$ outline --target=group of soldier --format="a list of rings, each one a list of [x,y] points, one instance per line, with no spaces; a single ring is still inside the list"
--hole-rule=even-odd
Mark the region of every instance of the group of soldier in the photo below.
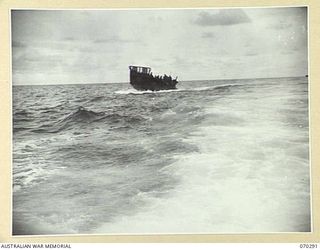
[[[162,80],[167,82],[171,82],[173,79],[170,74],[168,77],[165,73],[163,76],[159,75],[161,76],[157,75],[153,76],[152,72],[150,72],[149,76],[150,74],[150,76],[155,78],[156,79]]]

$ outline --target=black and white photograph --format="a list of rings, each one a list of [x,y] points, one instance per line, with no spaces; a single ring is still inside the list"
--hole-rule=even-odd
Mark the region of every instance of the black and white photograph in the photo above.
[[[309,129],[308,6],[274,7],[194,8],[70,9],[11,9],[12,147],[12,236],[57,235],[120,235],[187,234],[308,233],[313,231],[312,225]]]

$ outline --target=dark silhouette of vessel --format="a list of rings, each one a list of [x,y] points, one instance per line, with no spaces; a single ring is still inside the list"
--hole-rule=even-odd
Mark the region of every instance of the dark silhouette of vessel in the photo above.
[[[167,76],[165,73],[163,76],[153,76],[153,74],[150,67],[134,66],[129,66],[130,74],[130,84],[137,90],[143,91],[147,90],[156,91],[163,90],[176,89],[177,82],[177,76],[174,80],[171,76]]]

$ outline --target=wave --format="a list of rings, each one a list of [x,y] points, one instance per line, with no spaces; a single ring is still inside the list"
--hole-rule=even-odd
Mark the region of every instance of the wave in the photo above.
[[[220,84],[222,85],[210,86],[206,86],[193,89],[191,91],[193,90],[198,91],[203,91],[212,90],[221,89],[233,87],[244,86],[244,84]]]
[[[112,123],[124,122],[127,123],[132,124],[147,120],[152,120],[152,118],[146,117],[139,115],[132,116],[130,115],[124,115],[113,113],[112,114],[108,114],[104,116],[97,120],[98,121],[106,120]]]
[[[108,114],[104,112],[95,112],[91,110],[88,110],[81,106],[76,110],[76,111],[68,115],[60,120],[56,122],[47,124],[43,124],[39,127],[32,130],[32,132],[39,133],[56,133],[66,129],[71,128],[77,127],[81,124],[90,124],[94,122],[103,122],[108,124],[112,124],[121,123],[121,125],[117,127],[122,128],[123,126],[130,127],[130,125],[141,122],[146,120],[150,120],[150,118],[139,115],[131,116],[123,114],[111,113]]]
[[[70,122],[90,122],[100,118],[102,116],[106,114],[103,112],[95,112],[90,110],[86,110],[84,107],[80,106],[76,112],[72,113],[66,117],[61,121],[61,123]]]
[[[80,106],[76,111],[72,113],[61,119],[61,120],[54,123],[44,124],[37,128],[32,130],[32,132],[39,133],[56,133],[61,131],[75,124],[80,123],[89,123],[98,119],[102,117],[105,113],[103,112],[95,112],[90,110],[86,110],[84,107]]]
[[[14,116],[27,116],[31,114],[31,113],[26,110],[22,110],[14,112]]]
[[[244,86],[244,84],[221,84],[223,85],[207,86],[200,87],[189,89],[185,88],[173,89],[167,90],[153,91],[149,90],[143,91],[139,91],[135,89],[128,89],[115,91],[116,94],[121,94],[125,95],[130,94],[134,95],[151,94],[161,93],[180,92],[184,92],[203,91],[212,90],[240,86]]]
[[[38,110],[46,112],[44,111],[55,110],[56,110],[63,107],[65,105],[63,104],[58,104],[54,106],[44,107],[42,107],[38,108]]]
[[[22,131],[24,131],[32,129],[33,128],[27,127],[13,127],[13,131],[14,133]]]
[[[89,100],[89,102],[94,102],[103,100],[105,96],[97,96]]]
[[[133,89],[127,89],[125,90],[119,90],[114,92],[117,94],[131,94],[135,95],[148,94],[163,93],[174,92],[178,92],[185,91],[185,89],[174,89],[166,90],[154,91],[148,90],[144,91],[140,91]]]

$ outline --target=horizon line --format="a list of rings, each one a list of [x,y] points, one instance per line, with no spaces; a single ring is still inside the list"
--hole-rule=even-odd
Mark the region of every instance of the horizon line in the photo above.
[[[47,83],[23,84],[14,84],[12,81],[12,86],[46,86],[65,85],[94,85],[113,84],[126,84],[131,83],[129,81],[125,82],[120,81],[118,82],[87,82],[79,83],[81,82],[75,83]],[[306,75],[292,76],[283,76],[267,77],[241,78],[232,78],[204,79],[198,79],[182,80],[178,82],[181,82],[200,81],[216,81],[233,80],[237,80],[256,79],[266,79],[285,78],[293,78],[304,77],[308,77],[308,74],[304,74]]]

